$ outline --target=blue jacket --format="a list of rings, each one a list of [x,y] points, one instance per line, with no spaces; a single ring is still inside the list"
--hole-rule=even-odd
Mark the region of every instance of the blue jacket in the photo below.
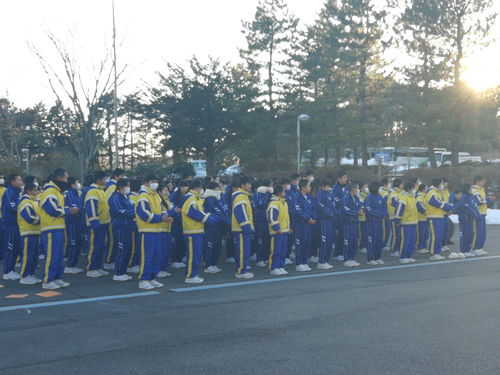
[[[76,224],[80,225],[82,223],[82,219],[83,207],[82,202],[79,191],[75,189],[70,189],[65,191],[64,195],[65,201],[65,208],[79,208],[80,210],[77,215],[66,215],[65,218],[66,224]]]
[[[454,206],[454,212],[458,215],[460,223],[465,223],[472,222],[474,219],[479,220],[481,217],[480,213],[478,209],[477,200],[475,196],[471,194],[463,194],[460,200]]]
[[[128,229],[132,230],[135,226],[134,220],[135,216],[134,205],[132,201],[126,196],[118,192],[114,192],[110,197],[108,202],[109,204],[111,219],[113,229]]]
[[[297,198],[300,193],[298,189],[297,185],[291,185],[289,190],[286,191],[285,196],[288,206],[290,222],[295,224],[297,217],[297,215],[295,207]]]
[[[343,204],[344,196],[345,198],[347,192],[347,188],[346,185],[341,185],[341,184],[337,182],[333,187],[331,191],[333,201],[338,212],[343,212]],[[343,214],[337,216],[338,219],[343,220],[344,216]]]
[[[307,223],[311,219],[316,219],[315,203],[315,199],[310,194],[304,195],[299,193],[296,199],[295,203],[296,223]]]
[[[359,222],[358,215],[359,217],[359,211],[362,207],[361,201],[357,195],[353,196],[350,194],[345,194],[342,204],[343,212],[344,224],[358,224]]]
[[[327,192],[322,190],[319,190],[316,196],[316,201],[315,199],[316,207],[316,212],[318,220],[334,220],[337,214],[338,216],[338,212],[335,206],[331,192]]]
[[[220,221],[226,225],[230,226],[231,222],[231,216],[230,216],[226,206],[222,201],[222,198],[218,199],[214,196],[205,196],[203,207],[206,213],[210,213],[219,217]],[[204,193],[207,194],[207,192]]]
[[[379,194],[369,194],[364,201],[364,207],[366,215],[366,219],[368,223],[381,223],[387,215],[386,203],[383,197]]]
[[[14,226],[18,226],[17,217],[17,212],[20,201],[21,195],[21,189],[12,187],[13,186],[9,185],[4,194],[2,198],[2,220],[4,225]]]
[[[267,208],[271,199],[272,195],[270,192],[262,192],[260,186],[252,197],[252,204],[254,216],[254,222],[267,222]]]

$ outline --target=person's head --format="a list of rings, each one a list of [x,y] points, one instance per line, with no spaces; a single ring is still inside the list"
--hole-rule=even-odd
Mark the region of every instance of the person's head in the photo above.
[[[404,184],[404,188],[403,188],[405,192],[409,192],[409,193],[413,192],[413,191],[415,188],[415,183],[411,182],[407,182],[409,183]]]
[[[116,191],[121,192],[119,193],[127,195],[126,194],[130,193],[130,183],[129,179],[125,178],[121,178],[117,180],[117,182]]]
[[[337,174],[337,182],[341,185],[346,185],[348,182],[348,176],[346,172],[341,170]]]
[[[295,185],[293,186],[297,185],[300,179],[300,175],[297,173],[293,173],[290,178],[290,185]]]
[[[117,181],[122,178],[123,178],[125,174],[124,170],[120,168],[117,168],[113,170],[112,174],[112,178],[116,181]]]
[[[5,178],[3,174],[4,173],[0,173],[0,186],[3,186],[5,183]]]
[[[422,185],[421,183],[418,187],[418,192],[424,192],[426,190],[427,186],[427,185],[422,183]]]
[[[140,190],[142,182],[141,181],[141,180],[136,178],[136,179],[131,180],[130,183],[131,191],[136,192],[138,192]]]
[[[321,179],[319,182],[319,186],[321,190],[325,191],[329,191],[331,187],[330,185],[330,181],[327,179]]]
[[[105,186],[106,182],[106,173],[102,171],[96,171],[94,175],[94,183],[97,185],[101,186]]]
[[[144,177],[143,182],[144,186],[154,191],[156,191],[158,187],[158,177],[154,174],[149,174]]]
[[[369,193],[375,195],[379,194],[379,190],[382,184],[377,181],[372,181],[368,186]],[[387,182],[388,184],[388,181]]]
[[[186,194],[189,189],[189,182],[186,180],[180,180],[178,184],[178,188],[180,192],[182,195]]]
[[[66,184],[69,176],[67,171],[66,170],[61,168],[57,168],[53,173],[51,177],[52,177],[52,179],[55,183],[60,182]]]
[[[463,185],[461,193],[462,192],[464,194],[472,194],[472,185],[467,183]]]
[[[186,181],[190,181],[189,182],[193,180],[193,175],[190,173],[184,172],[182,175],[182,180]]]
[[[314,180],[314,172],[311,170],[307,170],[305,174],[305,177],[308,181],[312,183]]]
[[[369,191],[368,184],[364,183],[365,182],[361,182],[359,183],[360,191],[364,193],[369,193]]]
[[[447,189],[449,184],[449,182],[447,178],[445,177],[442,178],[443,188],[446,189]]]
[[[163,183],[160,183],[157,189],[158,194],[162,197],[162,198],[167,199],[169,198],[170,192],[168,187],[167,184]]]
[[[36,196],[37,195],[39,191],[38,192],[38,187],[33,184],[34,183],[31,183],[24,185],[24,190],[25,194],[32,196]]]
[[[440,178],[434,178],[431,183],[431,187],[432,186],[439,189],[442,187],[442,179]]]
[[[23,180],[25,186],[29,184],[30,185],[32,184],[36,186],[37,189],[39,186],[39,182],[38,182],[36,177],[31,175],[27,175],[29,176],[25,176]]]
[[[75,177],[71,176],[69,177],[68,178],[68,186],[71,190],[72,189],[76,190],[81,188],[81,185],[79,179]]]
[[[195,179],[190,182],[190,189],[200,194],[203,193],[203,181],[200,179]]]
[[[211,181],[213,182],[210,182],[207,186],[208,189],[213,190],[220,191],[221,189],[220,190],[220,186],[217,182]]]
[[[310,182],[306,179],[305,178],[299,180],[299,184],[298,184],[300,192],[303,194],[309,194],[311,191],[311,187]]]
[[[455,190],[457,191],[454,191],[455,200],[458,201],[462,198],[463,194],[463,192],[459,190]]]
[[[400,178],[396,178],[394,179],[392,184],[393,188],[402,189],[403,187],[403,183],[401,179]]]
[[[285,195],[285,185],[280,181],[276,181],[278,182],[275,182],[273,187],[273,191],[275,195],[283,198]]]
[[[387,187],[389,184],[389,179],[387,177],[383,177],[380,182],[381,185]]]
[[[351,194],[353,196],[358,194],[359,192],[359,185],[356,183],[353,182],[348,184],[347,189],[350,195]]]
[[[262,179],[259,184],[260,186],[271,187],[273,186],[273,181],[270,179]]]
[[[485,178],[481,175],[476,175],[474,179],[474,184],[481,187],[484,187],[485,183]]]
[[[15,173],[8,175],[7,181],[8,185],[12,186],[14,188],[20,189],[23,185],[22,179],[20,175]]]
[[[250,193],[252,180],[250,177],[246,176],[242,176],[239,181],[239,188],[240,188]]]

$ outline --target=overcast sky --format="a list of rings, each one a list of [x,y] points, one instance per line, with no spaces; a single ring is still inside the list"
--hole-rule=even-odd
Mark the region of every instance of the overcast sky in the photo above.
[[[181,63],[193,55],[203,58],[209,55],[226,60],[236,61],[238,57],[237,48],[245,45],[241,29],[241,20],[252,20],[258,0],[115,0],[118,34],[118,41],[122,43],[118,51],[118,66],[128,65],[126,84],[120,88],[120,94],[129,93],[144,86],[143,82],[155,83],[154,72],[162,68],[165,60]],[[48,87],[46,78],[37,59],[27,45],[32,44],[53,62],[55,57],[46,37],[46,31],[52,32],[73,48],[77,57],[87,66],[97,62],[111,43],[111,0],[29,0],[19,1],[7,0],[0,3],[0,31],[2,50],[0,61],[0,97],[6,95],[18,106],[28,106],[40,101],[51,103],[55,100]],[[306,24],[312,23],[325,0],[288,0],[289,8]],[[489,51],[499,51],[499,43]],[[497,58],[495,66],[500,66]]]

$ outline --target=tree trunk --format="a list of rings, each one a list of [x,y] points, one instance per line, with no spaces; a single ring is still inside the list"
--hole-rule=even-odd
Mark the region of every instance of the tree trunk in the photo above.
[[[430,168],[435,169],[437,168],[437,164],[434,152],[434,146],[432,140],[429,138],[427,138],[427,144],[429,155]]]
[[[335,166],[336,168],[340,168],[341,166],[341,149],[338,147],[336,147],[335,150]]]
[[[328,159],[329,155],[328,148],[325,148],[324,153],[324,167],[326,168],[328,165]]]

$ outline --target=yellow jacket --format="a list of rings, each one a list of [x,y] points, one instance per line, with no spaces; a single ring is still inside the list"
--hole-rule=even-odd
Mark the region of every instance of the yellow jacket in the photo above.
[[[421,192],[418,192],[416,196],[416,203],[425,209],[426,205],[425,200],[425,194]],[[417,207],[418,215],[418,221],[427,221],[427,218],[426,213],[421,213]]]
[[[273,196],[271,199],[267,209],[267,217],[269,225],[269,233],[272,235],[276,234],[276,231],[279,230],[283,233],[289,233],[290,229],[290,220],[289,216],[288,205],[285,198],[282,198],[278,196]]]
[[[393,188],[395,189],[390,189],[387,200],[387,208],[388,214],[390,219],[394,219],[396,209],[398,204],[399,196],[401,194],[401,190],[398,188]]]
[[[445,213],[451,210],[451,206],[445,202],[442,201],[442,194],[438,189],[434,187],[430,187],[427,192],[425,198],[425,202],[426,214],[427,218],[444,218]]]
[[[395,215],[395,219],[401,222],[402,225],[413,225],[418,223],[418,213],[416,205],[416,200],[413,194],[405,191],[399,194],[398,206]]]
[[[205,222],[209,219],[210,214],[204,212],[203,207],[204,200],[200,194],[193,190],[191,190],[186,194],[184,202],[182,206],[182,218],[183,234],[197,234],[204,233]]]
[[[60,189],[53,181],[49,181],[44,187],[43,191],[40,195],[40,214],[41,232],[59,229],[65,229],[65,206],[64,197]]]
[[[108,200],[104,191],[104,187],[96,184],[92,184],[91,187],[86,194],[85,197],[84,203],[86,215],[86,222],[87,226],[91,226],[92,221],[98,220],[101,225],[110,223],[110,216]]]
[[[481,215],[487,215],[487,202],[485,188],[477,185],[473,185],[472,190],[473,194],[476,198],[478,203],[478,208]]]
[[[157,192],[150,189],[150,188],[143,186],[139,192],[139,196],[136,198],[137,202],[135,206],[135,214],[138,232],[143,233],[156,233],[160,232],[163,214],[162,213],[161,198]]]
[[[105,189],[105,194],[108,200],[111,196],[116,190],[117,186],[116,181],[113,179],[110,180],[114,183],[112,183],[106,188]]]
[[[21,236],[30,235],[37,235],[41,233],[40,220],[40,211],[39,204],[36,198],[26,194],[23,194],[20,203],[18,207],[18,223],[20,231]]]
[[[253,213],[251,204],[250,199],[250,193],[240,188],[238,188],[232,195],[232,201],[233,199],[232,207],[231,230],[234,232],[243,232],[242,226],[250,225],[251,232],[254,230],[253,217]]]
[[[0,186],[0,220],[2,216],[2,199],[4,194],[6,190],[6,188],[2,186]]]
[[[172,217],[173,217],[173,212],[171,212],[171,211],[173,207],[172,203],[167,199],[163,199],[160,195],[162,211],[162,214],[166,214]],[[162,222],[160,222],[160,232],[164,232],[169,233],[171,232],[171,227],[172,223]]]

